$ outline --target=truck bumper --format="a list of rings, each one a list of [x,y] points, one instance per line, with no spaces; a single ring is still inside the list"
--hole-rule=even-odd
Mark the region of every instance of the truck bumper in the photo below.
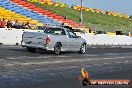
[[[54,51],[54,46],[49,45],[51,44],[45,45],[47,44],[41,45],[29,44],[25,44],[23,41],[21,44],[22,47],[30,47],[34,48],[47,50]]]

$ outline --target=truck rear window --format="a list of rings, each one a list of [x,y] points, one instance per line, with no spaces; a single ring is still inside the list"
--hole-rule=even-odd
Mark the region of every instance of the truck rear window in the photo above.
[[[65,29],[57,28],[46,28],[44,32],[45,33],[49,34],[62,35],[66,35],[65,31],[63,30]]]

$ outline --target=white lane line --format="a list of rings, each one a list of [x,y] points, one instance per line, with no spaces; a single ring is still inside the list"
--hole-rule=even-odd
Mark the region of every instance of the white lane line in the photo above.
[[[29,62],[23,63],[19,62],[15,62],[12,64],[8,64],[4,66],[11,66],[20,65],[24,66],[31,65],[36,65],[49,64],[57,64],[66,63],[79,62],[89,61],[93,59],[86,59],[84,60],[73,60],[65,61],[67,60],[54,61],[50,62],[52,61],[44,62]],[[97,60],[99,59],[95,59],[93,60]]]
[[[85,56],[98,56],[100,55],[96,55],[86,54],[82,55]]]
[[[106,65],[113,64],[111,63],[106,63],[108,62],[102,64]]]
[[[106,60],[119,59],[124,59],[127,58],[125,59],[132,58],[132,56],[126,56],[128,57],[125,56],[123,57],[119,57],[107,58],[101,58],[105,60]]]
[[[17,60],[22,59],[31,59],[44,58],[51,58],[53,56],[44,56],[32,57],[26,56],[23,56],[19,57],[7,57],[7,59]]]
[[[91,59],[81,59],[77,60],[79,59],[75,59],[65,60],[67,59],[63,60],[58,60],[57,62],[57,60],[50,62],[52,61],[42,62],[43,61],[39,62],[40,61],[36,62],[25,62],[27,63],[23,62],[18,62],[10,63],[3,66],[11,66],[20,65],[24,66],[33,65],[37,65],[50,64],[57,64],[68,63],[79,62],[92,61],[106,60],[111,60],[124,59],[129,58],[127,57],[117,57],[115,58],[105,58],[95,59],[89,58]],[[116,62],[119,63],[121,62]],[[129,62],[130,62],[130,61],[129,60]]]
[[[120,62],[118,61],[114,63],[120,64],[125,62]]]
[[[125,61],[125,63],[132,63],[132,61]]]
[[[69,57],[71,56],[44,56],[32,57],[26,56],[23,56],[19,57],[8,57],[6,58],[12,60],[25,59],[31,59],[44,58],[54,58],[52,57],[58,58],[56,57],[60,58],[64,58]]]
[[[31,59],[44,58],[44,59],[47,58],[58,58],[56,57],[61,58],[66,58],[70,57],[68,58],[72,57],[73,58],[72,56],[66,56],[63,55],[59,56],[39,56],[35,57],[31,56],[26,56],[12,57],[7,57],[7,59],[13,60],[26,59]],[[85,56],[97,56],[99,55],[83,55],[82,58],[84,56],[85,59]],[[125,58],[125,56],[123,57],[117,57],[116,56],[116,60],[118,58],[120,59]],[[132,56],[128,57],[127,55],[127,58],[132,58]],[[102,58],[103,59],[110,59],[111,58]],[[114,59],[115,57],[114,57],[112,58],[111,59]],[[93,57],[93,58],[94,58],[95,57]]]
[[[105,55],[118,55],[120,54],[112,53],[105,53]]]
[[[18,58],[9,57],[11,58],[6,58],[12,60],[14,60]]]
[[[60,57],[62,58],[65,57],[63,58],[68,57],[72,57],[70,56],[66,56],[62,55],[64,56],[51,56],[54,57]]]
[[[81,66],[67,66],[65,67],[50,67],[50,69],[59,69],[57,70],[62,69],[64,69],[71,68],[69,69],[74,68],[78,68],[76,67],[81,68]],[[34,69],[38,71],[44,70],[42,69]],[[87,66],[90,67],[92,66]],[[47,68],[46,70],[48,70]]]
[[[119,64],[128,63],[132,63],[132,61],[121,61],[123,62],[119,61],[117,61],[113,63]],[[112,63],[102,63],[105,64],[114,64]]]

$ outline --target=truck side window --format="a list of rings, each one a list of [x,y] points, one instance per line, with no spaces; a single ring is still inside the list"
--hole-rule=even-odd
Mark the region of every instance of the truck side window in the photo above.
[[[77,35],[74,33],[72,32],[74,31],[68,30],[67,31],[70,39],[71,38],[77,38]]]
[[[44,33],[57,35],[66,35],[65,31],[63,30],[65,29],[57,28],[47,28],[44,32]]]
[[[61,35],[66,35],[65,31],[62,29],[61,28],[62,32],[61,30]]]
[[[58,29],[54,29],[54,34],[61,35],[66,35],[65,31],[63,30],[65,29],[56,28]]]

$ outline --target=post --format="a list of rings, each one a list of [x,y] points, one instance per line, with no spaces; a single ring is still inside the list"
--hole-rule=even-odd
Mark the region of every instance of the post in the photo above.
[[[82,25],[83,19],[82,12],[83,0],[81,0],[81,4],[80,15],[80,22]]]

